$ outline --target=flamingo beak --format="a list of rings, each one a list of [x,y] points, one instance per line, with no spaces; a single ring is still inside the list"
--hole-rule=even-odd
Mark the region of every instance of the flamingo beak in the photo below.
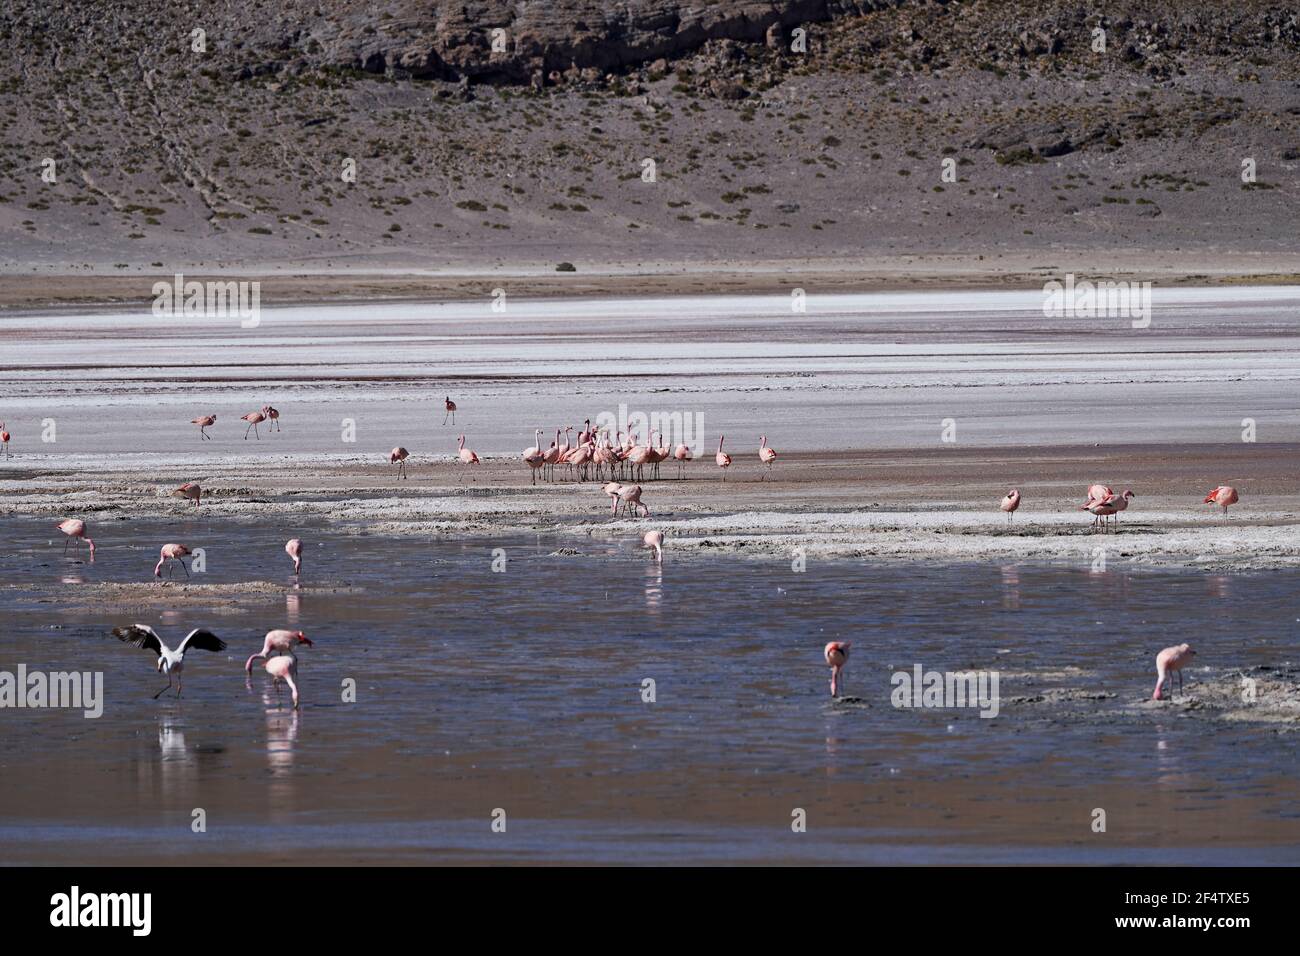
[[[312,641],[302,632],[300,631],[297,636],[299,642],[308,646],[314,646]]]

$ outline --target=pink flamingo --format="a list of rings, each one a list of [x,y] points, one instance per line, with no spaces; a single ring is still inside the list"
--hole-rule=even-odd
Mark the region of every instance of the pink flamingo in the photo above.
[[[6,457],[11,457],[8,448],[11,436],[6,429],[4,422],[0,422],[0,448],[4,453]]]
[[[460,463],[468,465],[473,464],[479,464],[480,460],[476,453],[472,450],[465,448],[465,437],[462,433],[459,437],[459,448],[458,455]]]
[[[294,575],[296,576],[300,574],[302,560],[303,546],[301,539],[295,538],[286,542],[284,549],[286,553],[290,556],[294,564]]]
[[[1093,484],[1088,487],[1086,504],[1095,500],[1104,500],[1112,495],[1113,491],[1110,487],[1100,484]]]
[[[643,469],[645,464],[653,462],[654,452],[648,443],[646,447],[638,444],[636,444],[629,453],[627,461],[636,469],[635,479],[639,481],[644,480]]]
[[[196,482],[187,482],[173,491],[170,495],[193,500],[196,508],[200,505],[202,494],[202,490],[200,484]]]
[[[554,480],[554,465],[558,462],[562,461],[562,457],[567,451],[567,442],[565,446],[559,446],[559,436],[562,430],[556,429],[556,438],[550,447],[543,452],[544,464],[547,466],[550,473],[550,480]]]
[[[1229,506],[1239,501],[1239,495],[1235,488],[1228,486],[1218,486],[1205,497],[1203,503],[1209,503],[1216,504],[1221,507],[1223,515],[1226,521]]]
[[[217,417],[214,413],[213,415],[202,416],[192,420],[192,423],[198,425],[200,428],[201,439],[211,440],[211,436],[207,436],[205,429],[215,424]]]
[[[399,480],[407,477],[405,460],[409,457],[409,452],[403,447],[398,446],[391,451],[388,458],[390,465],[397,464],[398,468]]]
[[[650,517],[648,507],[641,502],[642,489],[640,485],[619,485],[614,493],[616,497],[615,506],[621,503],[623,507],[632,509],[633,517],[637,517],[637,507],[644,510],[644,517]]]
[[[266,420],[267,416],[261,411],[254,411],[239,417],[249,423],[244,437],[246,441],[249,430],[253,430],[256,438],[260,441],[260,433],[257,429],[258,424]]]
[[[777,460],[777,452],[766,444],[767,440],[765,435],[760,436],[760,445],[758,453],[761,462],[767,466],[766,476],[770,478],[772,464]]]
[[[654,447],[653,440],[654,431],[651,432],[652,455],[650,462],[653,466],[653,478],[657,480],[660,478],[659,464],[670,457],[671,452],[668,446],[664,442],[665,437],[661,431],[660,436],[660,444]]]
[[[449,416],[453,425],[454,423],[454,415],[457,409],[456,403],[451,400],[449,396],[446,396],[444,401],[445,411],[444,420],[443,424],[446,425]]]
[[[1008,523],[1012,522],[1014,513],[1018,508],[1021,501],[1021,496],[1018,490],[1012,489],[1003,498],[1000,505],[1000,509],[1008,514]]]
[[[260,409],[265,418],[271,422],[269,429],[273,427],[277,432],[282,430],[279,421],[280,415],[279,411],[270,405],[267,405]]]
[[[586,480],[588,467],[594,456],[594,446],[589,443],[579,445],[569,454],[566,464],[576,468],[578,480]]]
[[[826,644],[824,651],[824,657],[831,670],[830,690],[832,697],[838,696],[842,686],[842,673],[847,663],[852,642],[833,641]]]
[[[1107,503],[1115,505],[1116,511],[1115,523],[1118,523],[1118,513],[1127,509],[1130,500],[1137,496],[1130,490],[1126,489],[1122,494],[1117,495],[1113,495],[1106,499]]]
[[[653,550],[656,563],[662,564],[664,535],[662,531],[657,530],[646,533],[643,538],[643,547]]]
[[[285,629],[276,629],[268,632],[265,636],[262,649],[248,658],[246,662],[246,673],[251,674],[253,662],[260,659],[268,659],[280,654],[291,654],[295,646],[300,644],[313,647],[313,642],[301,631],[293,631]]]
[[[287,683],[291,690],[293,709],[299,709],[300,704],[299,693],[296,681],[297,675],[297,658],[291,652],[268,659],[265,663],[265,670],[273,679],[273,683],[279,693],[280,682]]]
[[[679,444],[673,452],[673,456],[678,465],[678,474],[679,478],[684,477],[685,464],[693,460],[693,456],[689,448],[684,444]]]
[[[1093,528],[1097,527],[1099,521],[1103,522],[1101,526],[1103,533],[1106,529],[1104,519],[1117,513],[1118,509],[1111,499],[1105,500],[1094,500],[1080,508],[1094,515]],[[1111,495],[1112,499],[1116,496]]]
[[[182,544],[168,543],[160,548],[160,559],[154,570],[155,578],[161,578],[161,569],[166,561],[169,565],[169,579],[174,571],[174,566],[169,562],[174,561],[179,563],[185,572],[187,579],[191,577],[182,557],[192,554],[190,550]]]
[[[725,439],[725,435],[720,435],[718,449],[715,458],[716,463],[719,468],[723,469],[722,479],[725,483],[725,469],[729,468],[732,462],[731,456],[722,451],[723,443]]]
[[[89,546],[91,560],[94,561],[95,545],[92,539],[88,536],[85,521],[78,519],[67,519],[55,526],[66,535],[64,554],[66,556],[68,545],[76,540],[76,549],[79,550],[81,538],[85,540]]]
[[[1182,690],[1181,669],[1189,663],[1196,653],[1187,642],[1179,645],[1168,647],[1159,652],[1156,658],[1156,666],[1158,678],[1153,695],[1153,700],[1162,700],[1162,687],[1171,672],[1178,674],[1180,694]]]
[[[532,480],[532,484],[536,484],[538,471],[546,465],[546,452],[540,449],[540,443],[541,429],[536,429],[535,434],[535,440],[537,444],[524,450],[523,455],[523,460],[530,468]]]
[[[623,486],[619,483],[611,480],[604,485],[602,490],[611,500],[612,515],[617,515],[620,499],[618,493]]]

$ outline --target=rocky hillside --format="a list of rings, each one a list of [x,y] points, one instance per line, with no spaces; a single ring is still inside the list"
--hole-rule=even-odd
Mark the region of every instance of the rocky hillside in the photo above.
[[[531,261],[830,257],[878,252],[1104,247],[1288,249],[1300,199],[1300,16],[1292,5],[1251,0],[1103,3],[906,2],[902,0],[684,3],[671,0],[437,3],[298,0],[233,4],[138,1],[76,5],[4,0],[0,36],[9,54],[0,68],[0,245],[9,269],[273,262],[483,263]]]

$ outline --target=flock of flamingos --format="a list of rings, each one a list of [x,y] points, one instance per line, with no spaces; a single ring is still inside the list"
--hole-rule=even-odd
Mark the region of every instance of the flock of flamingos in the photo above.
[[[642,446],[633,435],[598,433],[587,420],[583,429],[560,428],[548,448],[541,445],[542,429],[534,430],[535,444],[522,452],[522,459],[531,471],[533,485],[539,478],[554,481],[556,465],[580,481],[607,478],[602,490],[610,499],[614,516],[621,509],[648,518],[640,484],[625,484],[617,479],[646,480],[645,469],[649,465],[651,480],[659,478],[659,464],[672,457],[681,473],[694,456],[686,445],[655,445],[653,429]],[[209,631],[196,628],[172,651],[151,627],[135,624],[112,631],[122,641],[157,654],[157,672],[167,674],[169,682],[154,698],[174,687],[179,698],[185,653],[191,649],[222,651],[227,644]],[[299,707],[296,646],[313,644],[302,631],[276,629],[266,634],[262,650],[248,658],[245,671],[251,675],[253,661],[261,659],[278,690],[282,681],[291,688],[293,707]],[[1117,494],[1106,485],[1094,484],[1087,489],[1087,501],[1079,508],[1093,515],[1092,529],[1105,531],[1136,495],[1129,489]],[[1157,681],[1152,699],[1162,700],[1164,684],[1177,673],[1181,690],[1181,670],[1196,654],[1187,643],[1162,649],[1156,657]],[[831,669],[831,696],[839,696],[852,642],[831,641],[824,648],[824,659]],[[164,565],[171,577],[176,562],[190,576],[183,559],[192,553],[184,544],[163,544],[153,575],[161,581]],[[66,537],[64,554],[73,541],[78,549],[84,539],[94,560],[95,545],[82,519],[66,519],[56,526]],[[239,417],[247,423],[244,439],[251,432],[260,440],[259,424],[269,421],[271,430],[280,430],[279,411],[269,405]],[[1219,505],[1226,520],[1228,507],[1239,500],[1237,489],[1223,484],[1206,495],[1203,503]],[[757,459],[767,468],[759,480],[768,479],[778,454],[761,435]],[[642,545],[653,552],[654,561],[662,563],[664,534],[654,529],[645,534]],[[302,539],[294,538],[285,543],[285,551],[293,562],[295,578],[301,575],[303,547]],[[1019,490],[1011,489],[999,504],[1010,523],[1022,500]],[[203,492],[198,482],[186,482],[172,493],[200,505]],[[465,435],[458,435],[458,461],[468,466],[481,463],[478,454],[465,447]],[[399,478],[406,478],[407,449],[398,446],[388,456],[389,463],[398,466]],[[724,481],[733,456],[723,451],[724,436],[720,436],[715,461]],[[216,414],[194,418],[202,440],[212,440],[205,430],[217,422]],[[458,406],[447,396],[443,425],[453,421]],[[0,421],[0,451],[7,455],[10,434]],[[577,443],[570,445],[569,434],[578,430]]]

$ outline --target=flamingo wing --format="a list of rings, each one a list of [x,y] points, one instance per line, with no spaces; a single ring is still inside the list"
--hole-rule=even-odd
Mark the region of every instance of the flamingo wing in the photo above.
[[[179,653],[184,654],[189,647],[216,652],[226,649],[227,644],[211,632],[205,629],[194,629],[182,642],[179,648]]]
[[[157,633],[150,627],[138,624],[133,624],[126,627],[115,628],[111,633],[122,641],[136,647],[149,650],[161,656],[163,652],[163,645]]]

